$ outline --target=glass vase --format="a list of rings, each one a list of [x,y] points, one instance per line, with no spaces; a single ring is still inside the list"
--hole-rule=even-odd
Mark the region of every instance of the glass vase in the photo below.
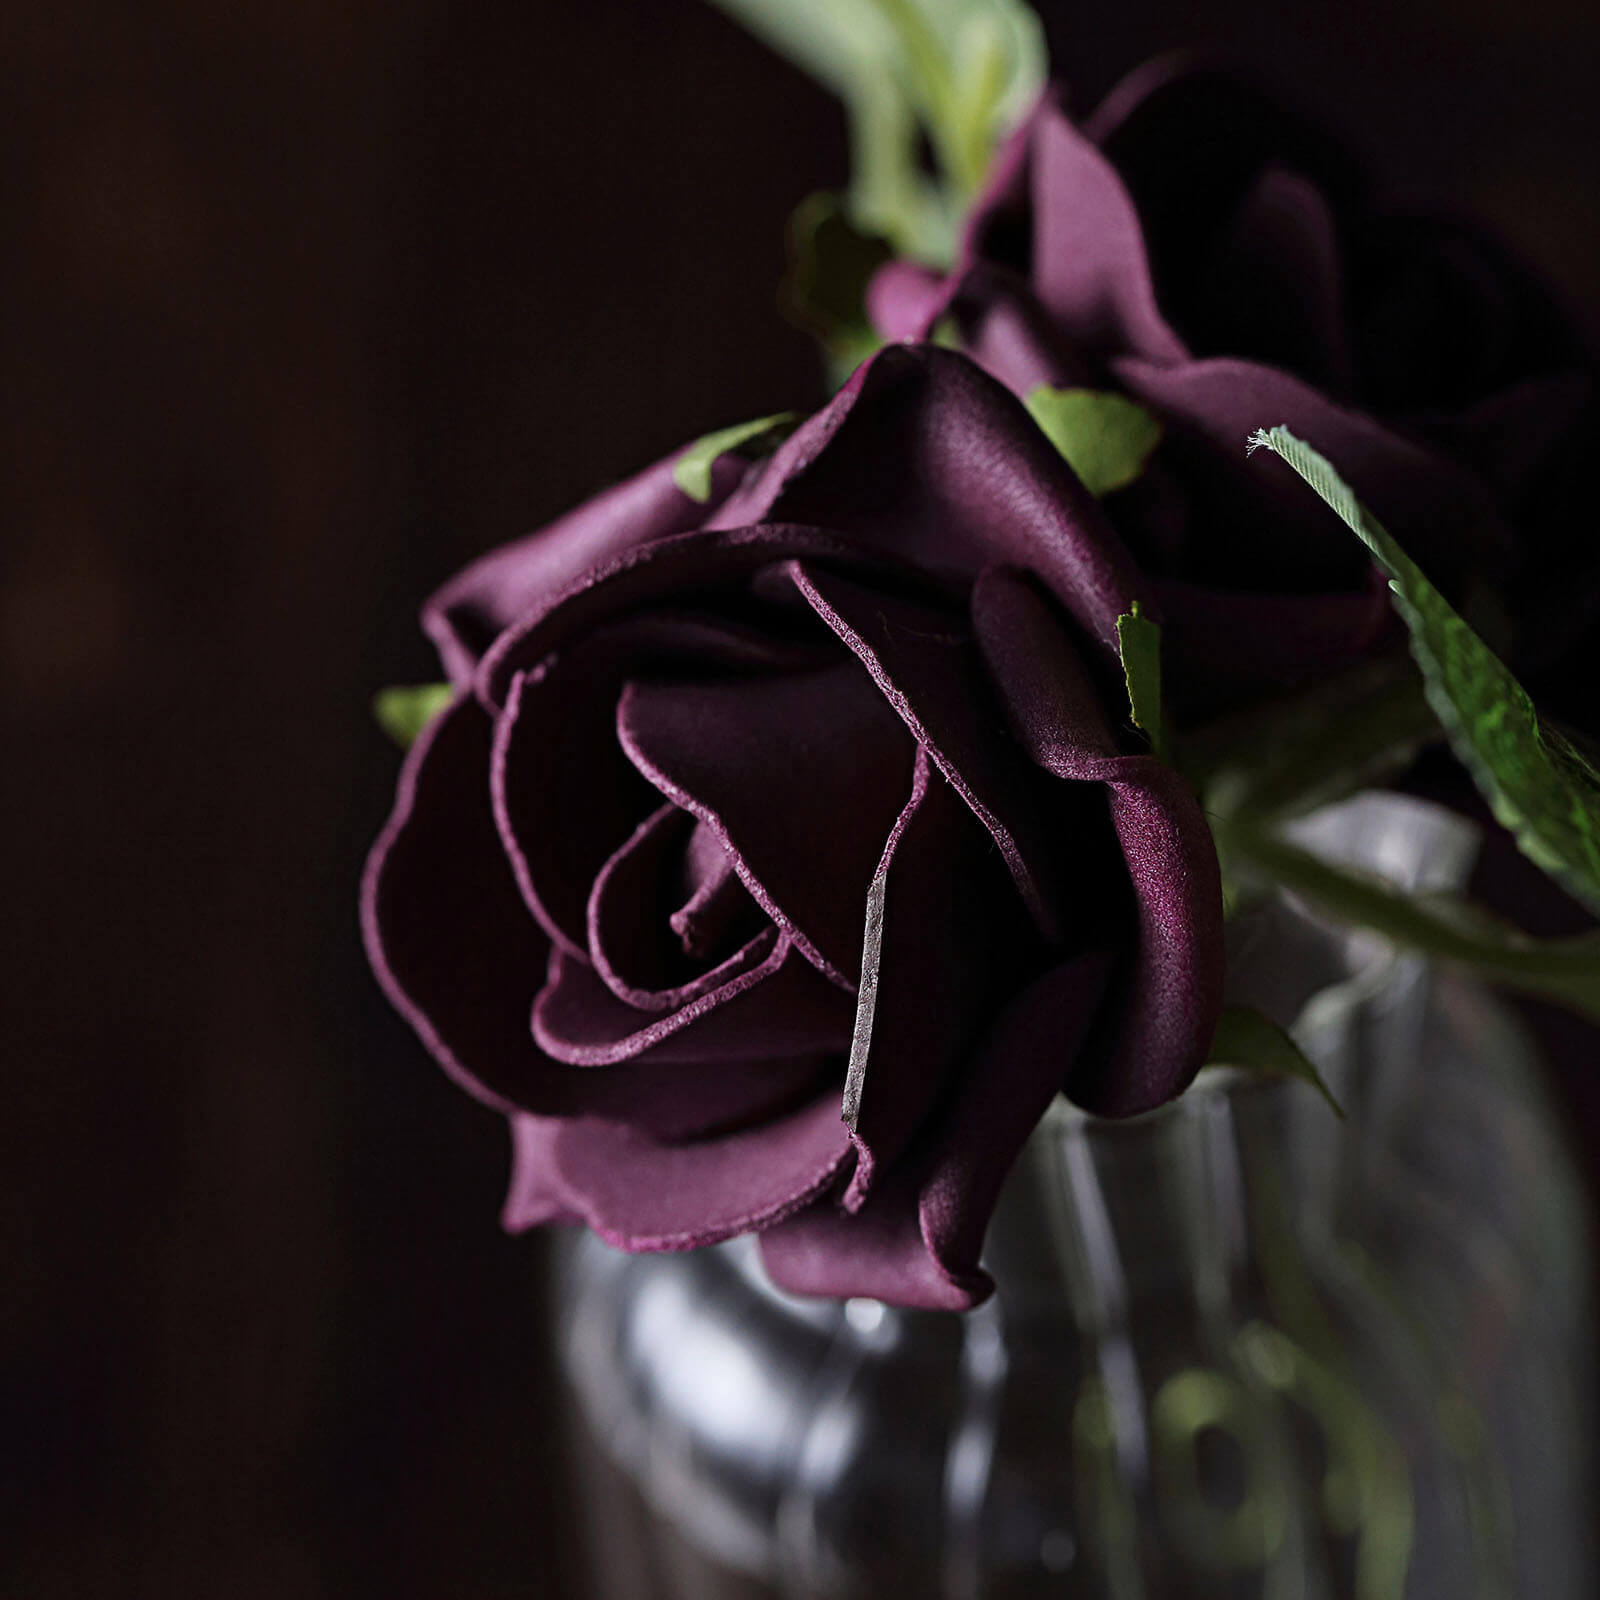
[[[1229,974],[1238,996],[1291,1023],[1348,1114],[1342,1122],[1307,1086],[1209,1069],[1179,1101],[1135,1120],[1101,1121],[1059,1102],[1028,1143],[997,1208],[984,1253],[997,1293],[966,1316],[794,1299],[770,1285],[749,1239],[686,1255],[626,1257],[584,1234],[565,1241],[557,1296],[595,1594],[613,1600],[780,1596],[1095,1597],[1117,1600],[1250,1596],[1270,1600],[1574,1600],[1591,1595],[1588,1366],[1592,1348],[1586,1208],[1526,1038],[1510,1011],[1485,991],[1275,900],[1237,920]],[[1472,834],[1446,812],[1400,797],[1365,795],[1298,825],[1302,843],[1412,888],[1453,888],[1471,865]]]

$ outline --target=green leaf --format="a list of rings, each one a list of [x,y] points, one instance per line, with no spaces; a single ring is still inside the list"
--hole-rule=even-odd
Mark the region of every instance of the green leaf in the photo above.
[[[1251,871],[1260,881],[1285,888],[1342,922],[1372,929],[1395,944],[1465,968],[1497,986],[1558,1003],[1600,1023],[1600,933],[1550,940],[1535,940],[1478,906],[1443,896],[1413,897],[1371,874],[1340,867],[1280,837],[1272,829],[1246,819],[1213,819],[1219,850],[1233,866]]]
[[[856,225],[890,239],[897,253],[948,266],[960,213],[988,170],[997,143],[1027,112],[1043,86],[1048,65],[1042,27],[1025,0],[715,0],[721,8],[840,97],[849,113],[852,153],[849,211]],[[941,170],[938,181],[924,172],[920,148],[925,138]]]
[[[1208,1057],[1207,1065],[1230,1066],[1268,1075],[1298,1079],[1314,1088],[1342,1120],[1344,1112],[1316,1068],[1285,1030],[1258,1011],[1248,1007],[1224,1007]]]
[[[1162,436],[1161,423],[1138,405],[1120,394],[1084,389],[1057,389],[1041,384],[1026,397],[1026,405],[1036,422],[1090,492],[1100,499],[1138,480]]]
[[[373,699],[373,714],[380,726],[403,749],[409,749],[428,724],[449,705],[453,696],[451,685],[442,682],[413,686],[390,686],[379,691]]]
[[[1131,613],[1119,615],[1116,625],[1132,720],[1149,737],[1153,752],[1164,758],[1165,746],[1161,675],[1161,631],[1159,625],[1142,614],[1139,603],[1134,600]]]
[[[757,454],[756,446],[778,443],[791,430],[796,420],[796,413],[784,412],[717,430],[704,436],[687,447],[674,466],[673,477],[677,487],[694,500],[704,503],[710,499],[712,467],[722,455],[743,449]]]
[[[1471,773],[1500,823],[1512,833],[1525,854],[1592,910],[1600,914],[1600,773],[1564,735],[1541,717],[1521,684],[1479,635],[1444,598],[1365,507],[1324,457],[1280,426],[1251,436],[1251,448],[1267,447],[1288,463],[1365,543],[1388,574],[1395,606],[1410,631],[1411,651],[1422,672],[1428,700],[1446,730],[1453,749]]]

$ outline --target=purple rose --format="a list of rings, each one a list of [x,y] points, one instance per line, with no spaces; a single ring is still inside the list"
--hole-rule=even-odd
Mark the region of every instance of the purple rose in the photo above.
[[[796,1290],[964,1308],[988,1291],[977,1257],[998,1184],[1057,1091],[1106,1114],[1139,1112],[1180,1092],[1202,1061],[1219,1012],[1222,940],[1218,868],[1205,818],[1173,770],[1141,751],[1128,721],[1114,622],[1142,594],[1137,573],[1103,515],[1011,394],[960,355],[910,345],[884,351],[762,466],[720,457],[704,505],[676,486],[672,458],[457,575],[423,613],[458,695],[413,748],[364,884],[363,922],[371,961],[389,997],[455,1080],[511,1117],[516,1155],[507,1226],[574,1219],[627,1249],[683,1248],[758,1230],[775,1280]]]
[[[1489,240],[1461,224],[1391,213],[1376,202],[1361,170],[1332,137],[1229,73],[1161,61],[1133,75],[1079,126],[1050,93],[1010,144],[965,230],[956,270],[945,278],[903,262],[881,270],[868,295],[874,318],[887,337],[924,337],[941,318],[953,317],[965,348],[992,373],[1024,396],[1038,385],[1116,388],[1161,418],[1167,437],[1141,482],[1113,498],[1109,513],[1162,601],[1179,712],[1201,713],[1338,668],[1395,638],[1383,587],[1349,533],[1267,452],[1246,462],[1243,441],[1254,428],[1284,423],[1328,456],[1411,554],[1452,594],[1486,583],[1519,623],[1516,665],[1559,704],[1564,686],[1547,667],[1577,652],[1600,662],[1600,569],[1579,490],[1599,445],[1592,358],[1534,281]]]

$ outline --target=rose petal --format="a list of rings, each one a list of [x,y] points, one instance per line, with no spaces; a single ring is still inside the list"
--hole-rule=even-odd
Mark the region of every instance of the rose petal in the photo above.
[[[1056,968],[1032,984],[999,1018],[962,1077],[962,1090],[921,1146],[918,1159],[903,1161],[854,1216],[826,1198],[761,1234],[763,1258],[773,1281],[791,1292],[836,1297],[866,1295],[904,1306],[964,1311],[987,1297],[993,1285],[978,1265],[983,1239],[1001,1185],[1028,1137],[1059,1089],[1101,1005],[1109,962],[1104,956],[1088,954]]]
[[[877,551],[965,587],[985,567],[1000,559],[1035,571],[1111,661],[1118,660],[1116,621],[1139,591],[1136,571],[1100,507],[1033,423],[1017,398],[965,357],[933,346],[893,345],[865,364],[832,402],[782,446],[764,472],[725,505],[717,520],[769,518],[816,524],[849,536],[860,552]],[[821,549],[792,555],[827,557]]]
[[[696,825],[693,818],[674,805],[661,806],[605,864],[595,879],[588,906],[588,953],[595,972],[617,998],[639,1010],[657,1012],[675,1011],[758,963],[768,954],[774,941],[773,929],[740,886],[746,911],[744,938],[709,970],[691,964],[663,911],[671,899],[669,881],[680,879],[686,845]]]
[[[652,1066],[729,1062],[750,1065],[774,1059],[813,1058],[848,1048],[853,1012],[851,999],[798,956],[788,939],[768,929],[756,938],[758,961],[746,959],[722,981],[668,1013],[638,1010],[610,991],[588,964],[553,949],[546,984],[539,992],[532,1010],[533,1041],[553,1059],[576,1067],[607,1068],[645,1056]]]
[[[868,676],[848,657],[826,670],[726,683],[630,683],[616,713],[619,742],[637,768],[662,794],[696,816],[717,835],[753,898],[816,967],[852,993],[859,970],[863,906],[881,851],[903,803],[915,753],[914,743]]]
[[[912,794],[889,838],[877,876],[881,881],[880,930],[873,955],[871,997],[859,1007],[851,1060],[853,1074],[860,1073],[853,1129],[858,1161],[843,1203],[847,1209],[860,1208],[880,1172],[887,1172],[948,1093],[952,1076],[965,1062],[1005,993],[1021,986],[1038,961],[1038,947],[1011,884],[994,859],[992,847],[965,804],[935,770],[926,751],[919,751]]]
[[[753,905],[722,842],[706,824],[695,819],[684,861],[686,876],[691,886],[688,898],[669,918],[669,925],[678,936],[684,952],[693,959],[706,959],[712,950],[725,944],[733,928],[742,926],[745,909]]]
[[[1181,720],[1197,719],[1350,666],[1370,657],[1387,639],[1399,640],[1401,627],[1390,600],[1387,582],[1374,567],[1363,592],[1321,595],[1265,594],[1218,590],[1172,581],[1156,581],[1152,587],[1161,607],[1163,656],[1170,708]]]
[[[1196,68],[1179,56],[1152,62],[1117,86],[1085,124],[1083,137],[1097,145],[1120,177],[1141,224],[1157,298],[1168,319],[1196,355],[1222,351],[1213,321],[1218,285],[1197,271],[1197,264],[1213,259],[1223,236],[1239,223],[1241,210],[1269,167],[1292,174],[1327,202],[1330,220],[1364,202],[1364,179],[1357,165],[1331,135],[1229,69]],[[1233,298],[1242,315],[1250,309],[1243,291]]]
[[[528,1036],[528,1009],[545,981],[549,944],[519,900],[494,833],[486,792],[489,728],[481,706],[464,698],[435,720],[412,749],[401,777],[395,810],[369,857],[362,892],[362,926],[372,967],[388,998],[452,1078],[479,1099],[502,1110],[522,1109],[552,1116],[592,1115],[629,1122],[664,1140],[680,1139],[747,1122],[791,1103],[825,1074],[841,1082],[838,1054],[848,1042],[852,1010],[847,999],[837,995],[838,1021],[818,1053],[763,1060],[755,1072],[747,1059],[701,1062],[692,1073],[645,1063],[589,1071],[551,1061]]]
[[[1027,767],[1017,761],[965,618],[867,588],[826,569],[795,562],[788,569],[797,587],[824,621],[863,664],[883,696],[993,838],[1025,904],[1047,938],[1061,937],[1061,921],[1057,891],[1061,853],[1030,795]]]
[[[1020,272],[1026,272],[1032,259],[1031,160],[1035,131],[1044,118],[1063,115],[1064,93],[1059,83],[1047,83],[1033,108],[997,151],[982,189],[967,213],[957,245],[956,270],[963,273],[984,260]]]
[[[1097,369],[1061,335],[1025,281],[1002,269],[983,264],[963,275],[950,304],[961,331],[963,348],[982,368],[1023,399],[1039,387],[1095,387],[1101,382]]]
[[[513,1232],[556,1218],[581,1220],[615,1247],[635,1252],[696,1248],[776,1223],[830,1187],[849,1164],[851,1147],[832,1100],[823,1098],[757,1127],[702,1142],[664,1146],[629,1128],[590,1119],[557,1122],[519,1117],[513,1120],[514,1174],[502,1221]]]
[[[675,1058],[670,1045],[630,1061],[599,1067],[550,1063],[551,1081],[566,1093],[542,1096],[526,1110],[558,1117],[587,1116],[637,1129],[642,1136],[668,1145],[707,1138],[758,1125],[821,1092],[837,1103],[842,1081],[842,1058],[832,1029],[826,1047],[813,1054],[707,1057],[687,1061]],[[841,1017],[838,1032],[848,1032],[849,1018]],[[790,961],[797,970],[809,971],[802,961]]]
[[[475,1097],[503,1110],[520,1103],[542,1071],[526,1032],[527,1009],[542,980],[549,943],[521,902],[495,832],[487,788],[491,726],[482,708],[470,698],[459,698],[417,739],[402,770],[394,811],[369,856],[362,887],[361,920],[369,961],[385,994],[450,1076]]]
[[[759,674],[805,664],[831,652],[825,639],[802,640],[779,628],[761,632],[744,623],[713,615],[661,610],[610,620],[509,680],[497,729],[490,776],[496,816],[503,844],[526,903],[554,943],[575,956],[587,954],[587,898],[601,866],[660,801],[616,746],[615,709],[625,680],[636,673],[691,671]]]
[[[897,260],[889,262],[878,270],[869,281],[866,293],[866,311],[873,326],[886,340],[924,340],[948,300],[946,277],[932,269],[915,263]]]
[[[752,602],[751,581],[762,568],[796,556],[815,555],[846,563],[885,565],[886,558],[819,528],[775,524],[701,529],[633,549],[585,573],[545,605],[531,609],[501,635],[480,664],[473,684],[480,701],[495,711],[504,706],[513,680],[520,671],[539,677],[552,656],[607,625],[656,627],[646,618],[670,606],[669,617],[690,617],[708,630],[686,655],[690,662],[717,648],[719,663],[742,670],[774,670],[814,660],[815,643],[782,628],[782,617],[765,614]]]
[[[973,613],[981,646],[1019,742],[1042,768],[1072,782],[1104,783],[1133,894],[1136,924],[1128,931],[1134,948],[1121,984],[1120,1002],[1074,1068],[1068,1091],[1076,1102],[1103,1115],[1123,1115],[1152,1108],[1182,1091],[1202,1063],[1220,1012],[1223,972],[1221,879],[1210,829],[1198,803],[1174,769],[1151,757],[1109,755],[1109,734],[1072,645],[1044,599],[1019,575],[998,571],[985,575],[973,593]]]
[[[1267,166],[1251,188],[1209,262],[1196,315],[1204,320],[1204,331],[1192,333],[1190,343],[1207,353],[1224,351],[1286,368],[1320,387],[1346,395],[1353,384],[1352,361],[1344,317],[1342,268],[1336,220],[1326,196],[1305,176],[1279,166]]]
[[[1032,281],[1040,300],[1075,345],[1099,355],[1131,352],[1158,364],[1184,361],[1188,352],[1159,307],[1139,212],[1115,167],[1059,109],[1042,114],[1034,126],[1031,148],[1034,227]]]
[[[720,459],[713,467],[711,501],[703,505],[679,490],[673,478],[678,452],[632,478],[601,493],[548,526],[489,552],[454,576],[425,603],[421,620],[454,684],[469,683],[479,661],[503,630],[528,612],[544,606],[584,572],[633,547],[692,529],[728,494],[741,477],[745,466],[730,456]]]
[[[1266,591],[1334,592],[1362,590],[1369,562],[1365,550],[1287,467],[1263,450],[1247,460],[1243,444],[1254,430],[1283,423],[1326,455],[1406,550],[1440,583],[1449,586],[1470,569],[1504,563],[1512,541],[1479,482],[1451,463],[1411,443],[1359,413],[1347,410],[1285,372],[1250,362],[1221,358],[1164,367],[1130,359],[1112,363],[1128,394],[1162,416],[1169,429],[1164,449],[1182,472],[1194,500],[1188,571],[1179,575],[1199,583]]]
[[[508,1191],[501,1213],[501,1225],[507,1232],[517,1233],[548,1223],[582,1223],[582,1211],[564,1184],[556,1160],[555,1147],[565,1120],[517,1112],[507,1120],[512,1140],[512,1169]]]

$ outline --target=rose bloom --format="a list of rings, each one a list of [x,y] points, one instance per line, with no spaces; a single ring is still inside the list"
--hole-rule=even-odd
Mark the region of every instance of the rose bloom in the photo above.
[[[977,1261],[996,1192],[1024,1141],[1057,1092],[1103,1114],[1137,1113],[1180,1093],[1204,1059],[1221,1004],[1222,912],[1215,849],[1196,800],[1130,726],[1115,623],[1139,599],[1157,609],[1105,514],[1008,390],[965,358],[929,345],[887,348],[763,465],[721,456],[703,505],[678,488],[670,458],[544,529],[475,562],[431,599],[423,614],[457,694],[412,750],[364,883],[363,924],[372,964],[388,996],[453,1079],[511,1118],[515,1160],[505,1224],[580,1221],[627,1250],[682,1249],[756,1230],[773,1280],[790,1290],[964,1309],[989,1291]]]
[[[1380,578],[1350,532],[1277,460],[1244,458],[1250,432],[1283,422],[1327,456],[1413,557],[1455,599],[1489,587],[1513,633],[1513,663],[1544,706],[1594,728],[1593,672],[1600,667],[1600,548],[1592,538],[1586,482],[1600,448],[1593,357],[1530,274],[1469,225],[1386,210],[1351,155],[1330,135],[1229,72],[1163,60],[1136,72],[1079,125],[1052,90],[1011,142],[968,222],[950,275],[900,262],[882,270],[868,292],[873,319],[886,337],[924,337],[942,321],[984,367],[1023,396],[1039,385],[1117,389],[1159,417],[1166,437],[1141,482],[1108,502],[1113,522],[1161,601],[1177,711],[1191,717],[1288,688],[1401,642]]]

